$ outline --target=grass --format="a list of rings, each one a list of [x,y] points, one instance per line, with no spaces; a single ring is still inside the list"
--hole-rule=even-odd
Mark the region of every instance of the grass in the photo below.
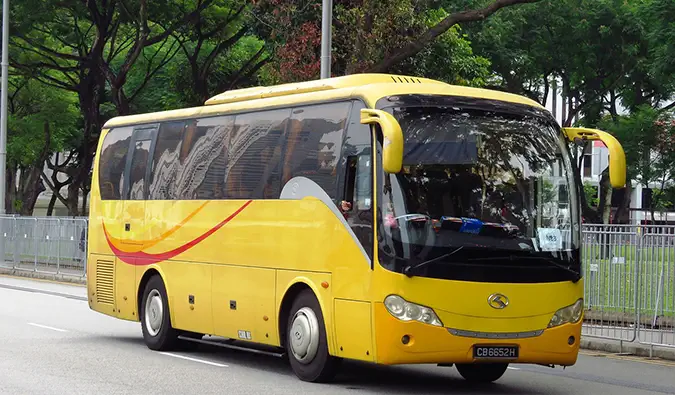
[[[675,317],[675,245],[668,246],[658,245],[615,245],[605,246],[593,243],[588,243],[583,246],[583,264],[585,275],[585,297],[586,305],[594,310],[635,314],[639,309],[641,316],[654,316],[658,308],[658,315]],[[672,236],[668,241],[675,240]]]

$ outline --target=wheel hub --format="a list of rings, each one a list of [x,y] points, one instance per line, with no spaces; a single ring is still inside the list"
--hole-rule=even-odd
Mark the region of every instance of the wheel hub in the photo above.
[[[153,289],[148,295],[146,300],[145,317],[145,325],[146,329],[151,336],[156,336],[161,330],[163,318],[163,304],[161,296],[157,290]]]
[[[319,326],[317,317],[311,309],[306,307],[301,309],[294,315],[291,327],[290,336],[290,347],[295,359],[304,364],[310,363],[315,357],[318,351],[319,337]]]

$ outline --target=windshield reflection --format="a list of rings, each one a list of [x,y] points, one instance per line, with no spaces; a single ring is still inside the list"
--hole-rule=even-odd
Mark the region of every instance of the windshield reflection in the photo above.
[[[401,125],[404,135],[404,169],[398,174],[382,174],[380,216],[382,263],[394,271],[446,254],[460,247],[465,248],[447,259],[458,264],[466,264],[470,258],[496,256],[504,256],[504,250],[513,256],[540,256],[569,263],[574,260],[579,241],[573,229],[579,229],[571,164],[559,130],[545,119],[532,116],[512,115],[444,107],[417,106],[391,109]],[[424,266],[433,272],[440,263]],[[547,266],[542,262],[518,264]],[[493,264],[505,264],[497,259]]]

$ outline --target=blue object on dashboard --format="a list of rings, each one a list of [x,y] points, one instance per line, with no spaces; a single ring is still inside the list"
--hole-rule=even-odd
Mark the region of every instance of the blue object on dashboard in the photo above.
[[[462,233],[479,234],[483,226],[483,221],[477,219],[471,218],[467,218],[461,217],[462,225],[459,231]]]

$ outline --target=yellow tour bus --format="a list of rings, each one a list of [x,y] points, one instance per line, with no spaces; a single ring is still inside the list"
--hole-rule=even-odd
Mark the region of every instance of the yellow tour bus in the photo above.
[[[382,364],[435,364],[455,367],[467,381],[489,382],[499,379],[511,363],[571,366],[577,361],[583,313],[580,195],[568,143],[599,139],[609,148],[610,181],[616,188],[625,184],[625,156],[620,144],[609,134],[595,129],[561,128],[547,110],[528,98],[496,91],[454,86],[425,78],[380,74],[360,74],[330,79],[229,91],[211,98],[201,107],[113,118],[104,125],[97,150],[92,179],[87,277],[89,308],[109,316],[140,322],[145,343],[154,351],[197,342],[270,352],[287,358],[296,376],[302,381],[330,381],[344,358]]]

